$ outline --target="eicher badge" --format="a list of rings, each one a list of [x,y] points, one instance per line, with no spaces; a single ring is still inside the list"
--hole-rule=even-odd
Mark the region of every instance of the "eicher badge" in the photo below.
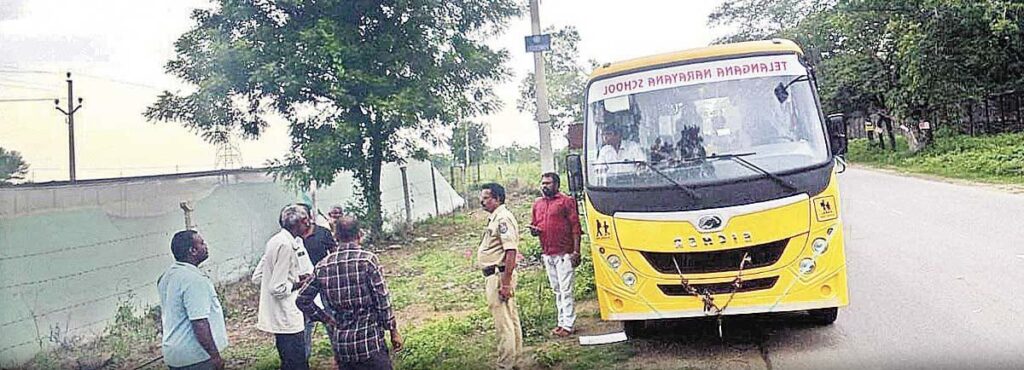
[[[502,234],[506,234],[508,231],[508,227],[506,223],[500,223],[498,228],[500,233]]]

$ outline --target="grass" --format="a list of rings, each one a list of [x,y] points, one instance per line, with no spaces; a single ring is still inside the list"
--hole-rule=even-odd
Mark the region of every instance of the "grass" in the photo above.
[[[894,169],[907,172],[928,174],[952,178],[1003,184],[1024,184],[1024,133],[973,137],[962,135],[937,136],[931,146],[917,153],[909,152],[905,139],[897,137],[897,151],[884,150],[872,145],[865,139],[855,139],[850,142],[848,158],[851,162]]]
[[[51,350],[40,352],[30,361],[22,366],[27,369],[102,368],[131,368],[135,365],[144,363],[152,359],[154,350],[158,353],[161,335],[160,324],[160,315],[158,307],[143,307],[136,302],[134,295],[130,294],[120,300],[113,321],[105,327],[102,334],[92,341],[84,341],[81,337],[73,336],[61,332],[60,328],[52,328],[49,339],[54,346]]]
[[[480,238],[480,229],[486,219],[486,213],[477,209],[442,218],[434,219],[418,224],[409,238],[428,238],[410,250],[380,256],[383,264],[393,266],[388,282],[399,318],[412,314],[419,319],[400,324],[406,339],[406,349],[397,355],[396,369],[480,369],[493,367],[495,344],[493,325],[483,298],[483,280],[466,255],[474,253]],[[557,320],[554,298],[540,260],[541,249],[537,240],[521,229],[520,253],[525,257],[520,263],[516,294],[527,353],[523,355],[531,368],[608,368],[631,355],[631,346],[580,347],[573,342],[552,340],[547,334]],[[521,224],[528,222],[531,205],[536,193],[524,178],[505,182],[510,190],[507,204]],[[593,276],[588,243],[584,243],[584,263],[577,271],[577,300],[594,299]],[[481,173],[498,175],[493,165],[489,171],[482,167]],[[482,175],[482,181],[499,181]]]

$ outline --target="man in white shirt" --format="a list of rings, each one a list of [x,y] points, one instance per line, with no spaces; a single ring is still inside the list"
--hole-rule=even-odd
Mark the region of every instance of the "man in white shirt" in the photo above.
[[[602,136],[604,144],[600,149],[596,163],[600,168],[602,164],[607,164],[607,173],[620,173],[632,171],[638,167],[634,164],[613,164],[619,162],[642,161],[647,161],[647,157],[637,143],[629,140],[623,140],[621,128],[614,126],[606,126],[602,132]]]
[[[252,282],[260,284],[260,297],[258,313],[257,329],[274,334],[282,369],[308,369],[308,358],[306,353],[304,336],[305,324],[303,314],[296,305],[297,292],[312,276],[313,266],[301,238],[312,225],[312,218],[301,205],[290,205],[282,209],[279,220],[282,230],[276,234],[267,242],[265,252],[252,276]]]

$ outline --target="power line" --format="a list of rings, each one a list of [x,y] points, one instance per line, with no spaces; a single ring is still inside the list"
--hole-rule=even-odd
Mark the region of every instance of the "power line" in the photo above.
[[[4,69],[0,69],[0,73],[23,74],[59,74],[60,72],[53,71],[31,70],[18,70]]]
[[[76,75],[97,79],[128,85],[157,90],[166,90],[168,88],[151,85],[144,83],[126,80],[100,75],[88,73],[76,72]],[[9,69],[4,69],[0,68],[0,73],[23,74],[59,74],[62,72],[55,71],[33,70]]]
[[[18,98],[14,99],[0,99],[0,103],[22,102],[44,101],[52,101],[55,99],[53,98]]]
[[[47,86],[33,83],[28,81],[24,81],[8,79],[0,79],[0,86],[5,86],[9,88],[18,88],[40,90],[42,91],[53,92],[57,90],[54,86]]]
[[[0,82],[0,87],[4,87],[10,89],[23,89],[41,91],[48,92],[52,92],[55,90],[51,88],[45,88],[36,86],[28,85],[24,85],[2,82]]]
[[[151,89],[158,90],[166,90],[166,88],[160,87],[155,86],[142,83],[125,80],[118,79],[104,76],[82,73],[78,73],[78,75],[107,81],[112,82],[133,86]]]

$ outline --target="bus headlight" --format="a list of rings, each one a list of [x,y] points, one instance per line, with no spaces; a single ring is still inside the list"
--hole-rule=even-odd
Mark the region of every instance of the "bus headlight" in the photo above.
[[[613,269],[617,269],[621,266],[621,262],[619,258],[615,255],[609,255],[607,259],[607,260],[609,264]]]
[[[636,283],[636,275],[630,272],[627,272],[622,275],[622,279],[624,284],[630,287],[633,287]]]
[[[821,238],[816,238],[812,243],[812,251],[816,254],[820,255],[825,253],[828,248],[828,243],[825,239]]]
[[[799,262],[799,273],[806,275],[811,274],[815,269],[816,265],[813,259],[809,258],[805,258]]]

